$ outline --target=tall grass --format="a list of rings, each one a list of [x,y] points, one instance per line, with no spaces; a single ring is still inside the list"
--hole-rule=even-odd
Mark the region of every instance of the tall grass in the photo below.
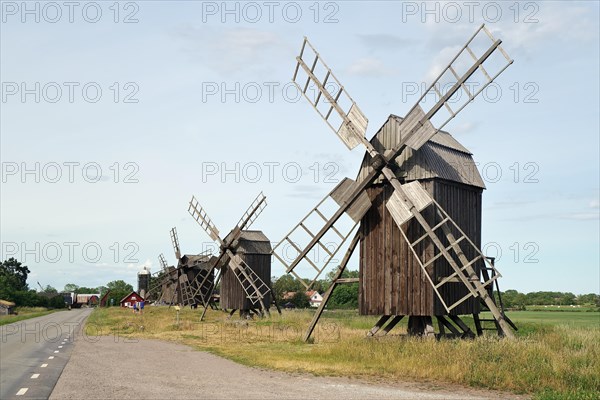
[[[14,310],[17,312],[17,315],[6,315],[0,316],[0,326],[24,320],[46,315],[60,310],[49,309],[42,307],[19,307]]]
[[[319,375],[350,376],[378,380],[432,380],[507,391],[534,394],[541,399],[564,398],[596,398],[600,390],[600,327],[592,325],[585,327],[578,326],[522,323],[517,341],[501,340],[492,335],[480,337],[474,340],[427,340],[396,335],[379,338],[366,338],[365,333],[376,321],[376,317],[360,317],[350,312],[326,312],[316,328],[314,344],[304,344],[301,339],[312,314],[306,311],[287,311],[280,317],[276,315],[270,320],[247,321],[227,320],[224,313],[210,310],[206,322],[198,322],[199,311],[181,310],[177,324],[175,310],[164,307],[147,307],[143,315],[133,315],[131,311],[116,308],[95,310],[88,322],[87,333],[111,334],[176,341],[203,350],[207,350],[245,364],[294,372],[307,372]],[[405,325],[399,324],[393,332],[402,333],[406,331]]]

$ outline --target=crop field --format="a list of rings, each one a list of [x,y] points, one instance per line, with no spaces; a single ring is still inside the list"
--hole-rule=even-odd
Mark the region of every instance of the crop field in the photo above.
[[[444,382],[528,394],[541,399],[566,398],[596,398],[600,388],[600,312],[557,312],[525,311],[513,312],[509,315],[520,328],[516,341],[502,340],[491,334],[472,340],[427,340],[399,335],[406,332],[406,325],[400,324],[388,336],[379,338],[365,338],[366,331],[376,322],[376,317],[361,317],[354,311],[326,311],[314,334],[314,342],[307,344],[301,340],[313,312],[301,310],[284,311],[282,316],[274,314],[271,319],[243,321],[219,311],[208,310],[206,321],[200,323],[198,310],[183,309],[178,314],[173,307],[147,307],[142,315],[133,314],[131,310],[115,308],[97,309],[91,314],[86,327],[87,335],[116,335],[129,338],[138,337],[173,341],[189,345],[199,350],[209,351],[244,364],[292,372],[303,372],[321,375],[358,377],[374,381],[403,380]]]

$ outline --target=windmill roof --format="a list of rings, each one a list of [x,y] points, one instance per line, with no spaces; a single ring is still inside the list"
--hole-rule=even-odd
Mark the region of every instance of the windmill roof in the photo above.
[[[254,230],[243,230],[238,240],[238,245],[235,251],[247,254],[270,254],[272,250],[271,244],[269,240],[262,231]],[[231,234],[231,233],[226,236],[226,241]]]
[[[401,168],[397,173],[403,176],[406,181],[437,178],[460,183],[484,189],[485,185],[479,173],[470,151],[456,140],[449,132],[439,131],[417,151],[407,148],[396,158],[396,164]],[[376,149],[382,152],[392,148],[401,140],[400,127],[403,118],[392,114],[370,141]],[[367,174],[369,162],[371,158],[368,152],[363,159],[357,180],[361,180]]]
[[[207,254],[189,255],[182,255],[180,266],[191,267],[203,269],[208,269],[214,260],[213,256]]]

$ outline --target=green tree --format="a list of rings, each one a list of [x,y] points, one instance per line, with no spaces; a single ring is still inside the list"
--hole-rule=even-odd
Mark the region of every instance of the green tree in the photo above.
[[[0,276],[4,277],[3,282],[1,283],[8,285],[15,291],[24,291],[28,290],[27,279],[28,275],[30,271],[27,266],[24,265],[16,259],[11,257],[10,259],[4,261],[0,266]]]
[[[329,308],[358,308],[358,292],[359,288],[357,283],[353,283],[351,284],[341,284],[336,287],[331,295],[328,305]]]
[[[122,280],[117,280],[106,283],[106,286],[110,291],[107,301],[107,305],[113,304],[115,306],[119,306],[120,300],[126,296],[134,290],[132,285],[129,284]]]
[[[288,292],[297,292],[301,291],[304,292],[304,286],[290,274],[286,274],[274,280],[273,286],[273,290],[279,303],[283,301],[283,295]]]
[[[69,283],[64,286],[64,292],[69,292],[67,293],[76,292],[79,287],[78,285],[71,283]]]
[[[309,298],[304,291],[298,290],[300,291],[296,291],[292,298],[289,301],[293,303],[296,307],[297,308],[306,308],[310,307],[310,300]]]

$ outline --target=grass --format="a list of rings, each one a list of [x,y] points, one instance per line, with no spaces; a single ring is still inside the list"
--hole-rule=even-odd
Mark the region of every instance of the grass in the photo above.
[[[61,310],[49,309],[42,307],[20,307],[15,309],[18,315],[8,315],[0,316],[0,326],[24,320],[37,317],[46,315]]]
[[[325,312],[314,334],[314,344],[304,344],[301,339],[312,315],[310,311],[285,311],[281,317],[274,315],[271,320],[248,321],[228,320],[223,312],[208,310],[206,322],[198,322],[199,310],[182,309],[177,325],[175,309],[163,307],[146,307],[144,315],[135,315],[129,310],[114,308],[95,310],[90,316],[86,330],[90,334],[117,335],[173,341],[211,352],[244,364],[292,372],[306,372],[319,375],[358,377],[376,381],[394,381],[411,380],[444,382],[521,393],[531,394],[540,399],[571,398],[596,398],[600,388],[600,313],[512,312],[510,316],[520,328],[517,341],[500,340],[492,335],[470,340],[450,340],[432,341],[395,335],[377,339],[365,339],[365,333],[376,321],[377,317],[361,317],[352,311]],[[406,324],[399,324],[393,332],[401,333],[406,331]],[[472,324],[466,317],[465,323]]]

